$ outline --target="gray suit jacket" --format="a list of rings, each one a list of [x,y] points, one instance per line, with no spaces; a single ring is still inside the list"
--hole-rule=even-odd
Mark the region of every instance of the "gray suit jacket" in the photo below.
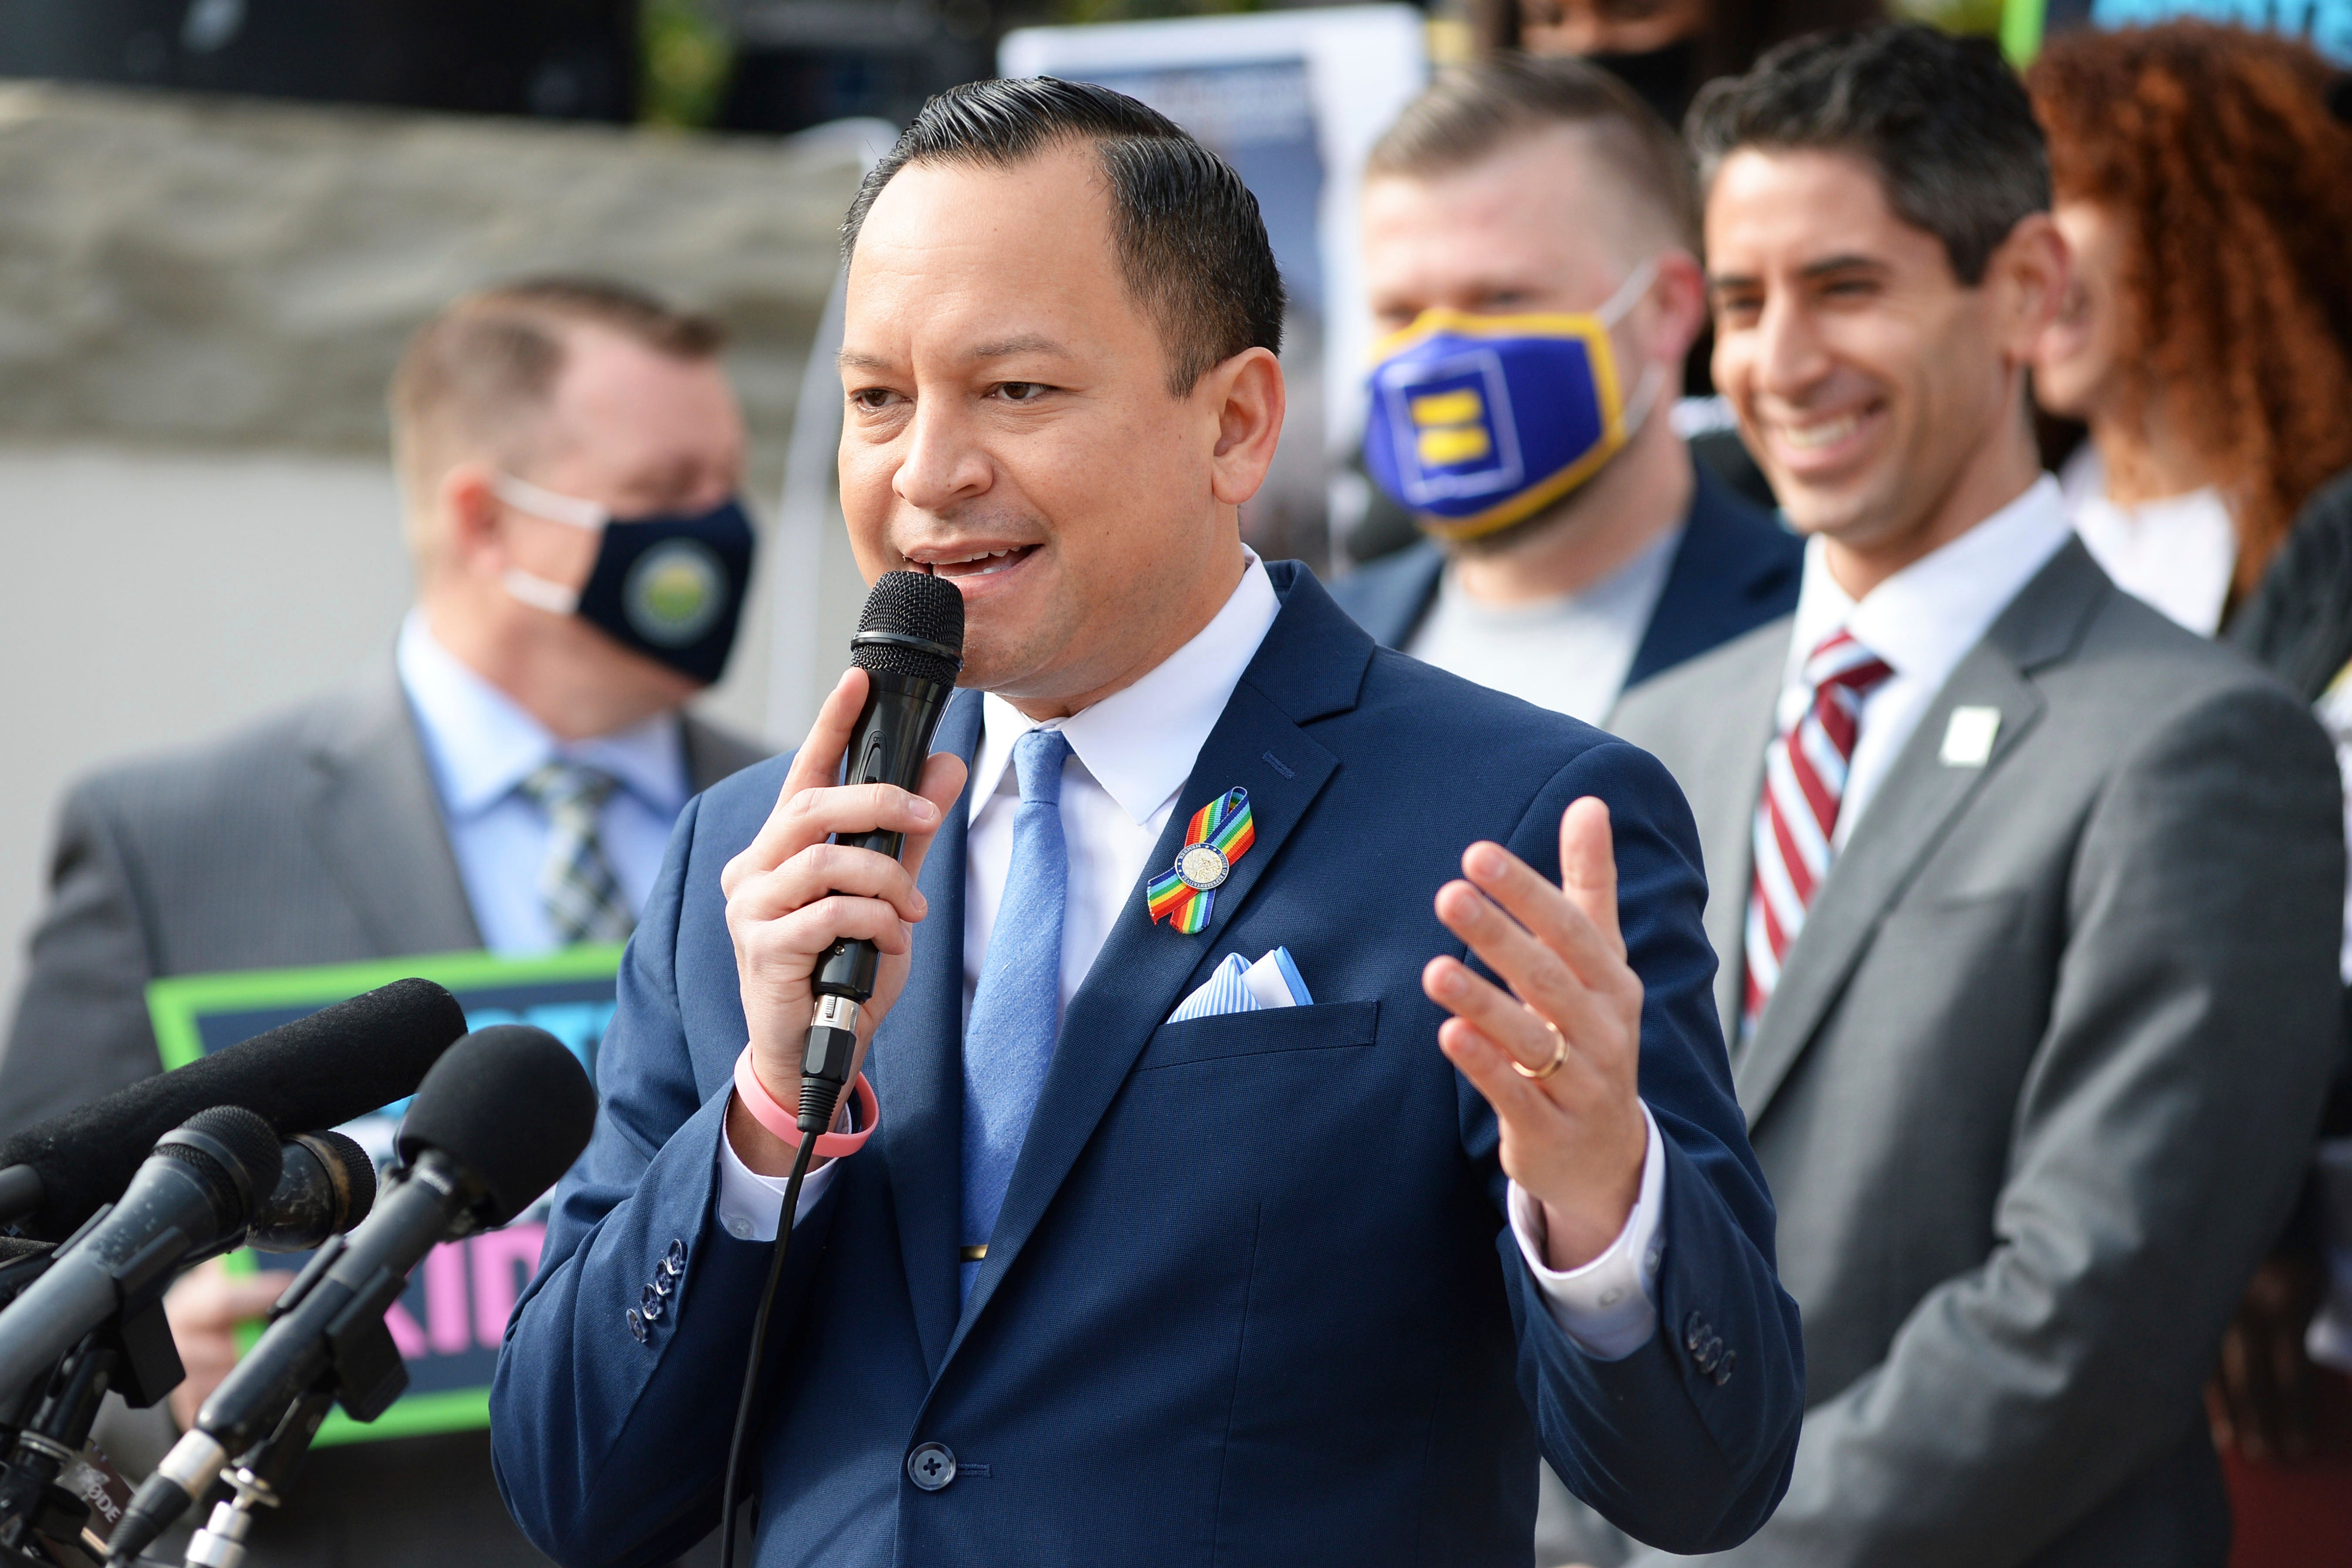
[[[415,720],[388,658],[351,685],[243,731],[185,752],[117,767],[83,782],[68,794],[50,864],[51,899],[31,939],[31,965],[0,1068],[0,1137],[159,1070],[143,989],[157,976],[403,956],[480,947]],[[541,1563],[509,1522],[491,1480],[485,1433],[323,1449],[308,1459],[288,1509],[256,1530],[255,1568],[299,1563],[304,1568],[406,1568],[425,1561],[487,1565]],[[683,729],[690,782],[698,792],[766,754],[761,749],[689,717]]]
[[[2223,1563],[2229,1518],[2199,1398],[2222,1328],[2296,1192],[2337,1045],[2337,942],[2345,868],[2339,788],[2328,742],[2285,688],[2116,590],[2076,542],[2030,583],[1958,668],[1869,804],[1819,896],[1753,1038],[1735,1054],[1735,1082],[1777,1203],[1780,1277],[1803,1310],[1809,1406],[1791,1489],[1774,1520],[1726,1563],[2161,1568]],[[1624,700],[1614,727],[1667,763],[1688,795],[1701,830],[1727,1037],[1737,1038],[1752,820],[1791,626],[1784,619],[1662,676]],[[1999,709],[1999,734],[1982,766],[1948,766],[1939,756],[1950,712],[1960,705]]]

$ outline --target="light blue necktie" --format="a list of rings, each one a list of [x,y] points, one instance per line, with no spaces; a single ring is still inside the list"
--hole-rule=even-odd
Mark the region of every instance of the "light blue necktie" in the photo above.
[[[1032,730],[1015,742],[1013,759],[1020,788],[1009,870],[965,1031],[961,1293],[967,1300],[982,1264],[973,1250],[984,1248],[993,1231],[1017,1156],[1052,1058],[1059,1025],[1064,918],[1068,864],[1058,796],[1070,745],[1060,731]]]

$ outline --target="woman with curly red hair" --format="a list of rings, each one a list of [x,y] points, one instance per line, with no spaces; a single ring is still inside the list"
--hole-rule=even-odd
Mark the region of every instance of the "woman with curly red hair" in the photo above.
[[[2048,134],[2057,221],[2075,253],[2077,274],[2064,317],[2046,341],[2034,378],[2045,411],[2087,423],[2090,438],[2064,475],[2084,542],[2120,584],[2200,632],[2213,633],[2259,581],[2306,497],[2352,461],[2352,130],[2328,106],[2336,70],[2303,43],[2196,22],[2067,36],[2053,42],[2027,76],[2035,106]]]
[[[2277,642],[2290,621],[2279,601],[2334,601],[2352,590],[2352,563],[2324,515],[2297,530],[2296,511],[2352,464],[2352,133],[2344,78],[2307,47],[2284,39],[2193,22],[2142,29],[2069,34],[2051,46],[2026,79],[2049,141],[2056,219],[2075,256],[2065,314],[2045,339],[2035,367],[2035,394],[2046,412],[2086,422],[2090,437],[2063,473],[2079,534],[2118,583],[2197,631],[2213,634],[2263,585],[2232,640]],[[2334,1299],[2314,1329],[2315,1309],[2331,1295],[2326,1233],[2352,1230],[2324,1182],[2278,1251],[2263,1264],[2227,1337],[2208,1401],[2237,1517],[2231,1568],[2339,1561],[2352,1534],[2352,1384],[2312,1363],[2305,1341],[2333,1361],[2352,1361],[2352,1313]],[[2329,1111],[2323,1168],[2352,1167],[2352,1142],[2341,1142],[2347,1094]],[[2352,705],[2340,711],[2323,695],[2319,710],[2352,764]],[[2328,679],[2284,670],[2313,696]],[[2263,581],[2292,531],[2296,545]],[[2352,1280],[2352,1251],[2336,1264]]]

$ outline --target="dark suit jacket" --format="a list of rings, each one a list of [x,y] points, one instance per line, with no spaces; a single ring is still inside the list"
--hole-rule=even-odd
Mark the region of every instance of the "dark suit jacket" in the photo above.
[[[1527,1564],[1538,1443],[1573,1486],[1643,1535],[1689,1550],[1730,1544],[1756,1527],[1779,1497],[1798,1409],[1798,1324],[1772,1274],[1770,1204],[1745,1147],[1711,1004],[1696,848],[1681,795],[1650,758],[1600,733],[1375,647],[1296,562],[1270,568],[1285,605],[1202,751],[1152,864],[1171,863],[1192,805],[1235,784],[1250,790],[1257,837],[1194,937],[1147,921],[1140,883],[1073,1001],[975,1289],[958,1309],[964,810],[952,810],[926,862],[912,977],[870,1056],[882,1123],[795,1233],[777,1310],[758,1451],[759,1561],[767,1567],[1040,1563]],[[712,1220],[719,1140],[745,1027],[718,877],[772,811],[784,764],[752,769],[689,807],[624,971],[621,1007],[599,1058],[604,1110],[585,1163],[560,1188],[542,1269],[511,1322],[492,1402],[500,1484],[532,1539],[572,1568],[646,1563],[709,1530],[753,1309],[772,1249],[727,1237]],[[1594,1361],[1559,1332],[1507,1227],[1494,1117],[1439,1053],[1418,975],[1430,954],[1460,949],[1430,908],[1467,842],[1490,836],[1552,875],[1561,812],[1588,793],[1612,805],[1630,959],[1646,984],[1641,1086],[1667,1140],[1660,1333],[1622,1361]],[[1319,1002],[1279,1011],[1162,1023],[1228,952],[1255,954],[1286,943]],[[673,1305],[639,1343],[623,1316],[675,1242],[690,1255]],[[944,1442],[965,1468],[943,1491],[910,1484],[910,1450]],[[971,755],[981,730],[976,693],[950,706],[940,745]],[[1736,1350],[1736,1373],[1717,1383],[1687,1343]]]
[[[1624,683],[1626,689],[1778,617],[1793,613],[1801,579],[1803,543],[1771,516],[1735,493],[1703,462],[1694,462],[1696,486],[1685,533]],[[1426,540],[1363,567],[1332,585],[1331,595],[1376,641],[1388,647],[1404,647],[1434,601],[1446,556],[1439,545]]]
[[[478,948],[481,942],[447,838],[429,767],[405,698],[388,658],[350,686],[194,750],[108,770],[77,785],[67,797],[50,864],[51,897],[31,940],[31,964],[0,1070],[0,1136],[160,1070],[143,993],[149,980],[166,975],[340,962]],[[309,1458],[289,1508],[256,1529],[254,1563],[404,1568],[428,1559],[477,1565],[540,1562],[511,1527],[489,1481],[486,1436],[470,1433],[323,1450]],[[706,788],[765,752],[691,718],[684,733],[690,780]]]
[[[2016,597],[1930,705],[1832,866],[1734,1078],[1780,1211],[1782,1275],[1804,1310],[1809,1406],[1792,1488],[1774,1521],[1724,1563],[1806,1568],[1900,1563],[1907,1568],[2214,1568],[2227,1554],[2228,1514],[2199,1395],[2222,1330],[2297,1189],[2334,1054],[2345,847],[2332,749],[2298,697],[2112,586],[2078,542],[2069,542]],[[1708,930],[1724,961],[1717,998],[1727,1021],[1739,1007],[1752,825],[1791,628],[1780,621],[1631,692],[1615,717],[1622,734],[1658,753],[1691,795],[1711,877]],[[1949,716],[1960,706],[1999,710],[1994,747],[1980,766],[1942,760]]]

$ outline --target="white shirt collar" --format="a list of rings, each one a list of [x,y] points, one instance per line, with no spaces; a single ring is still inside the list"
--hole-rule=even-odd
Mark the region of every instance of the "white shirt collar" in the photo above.
[[[1282,607],[1265,568],[1254,552],[1246,552],[1249,565],[1224,606],[1197,635],[1141,679],[1066,720],[1047,722],[1064,732],[1080,763],[1136,824],[1144,825],[1180,791],[1238,682]],[[974,816],[1005,780],[1015,740],[1038,725],[1003,698],[990,692],[983,697],[983,737],[967,792],[968,810]]]
[[[1843,627],[1887,663],[1899,677],[1937,689],[2012,600],[2065,543],[2072,531],[2057,482],[2045,473],[2015,500],[1946,544],[1890,576],[1857,603],[1834,581],[1826,563],[1826,541],[1820,535],[1809,539],[1788,667],[1788,684],[1795,684],[1805,661],[1821,642]]]
[[[620,731],[580,742],[562,742],[503,691],[456,657],[433,637],[421,610],[412,610],[402,626],[395,656],[399,678],[416,717],[446,810],[456,820],[470,819],[497,805],[536,768],[557,756],[588,764],[611,775],[649,808],[674,816],[690,794],[680,729],[675,713],[660,713]]]

